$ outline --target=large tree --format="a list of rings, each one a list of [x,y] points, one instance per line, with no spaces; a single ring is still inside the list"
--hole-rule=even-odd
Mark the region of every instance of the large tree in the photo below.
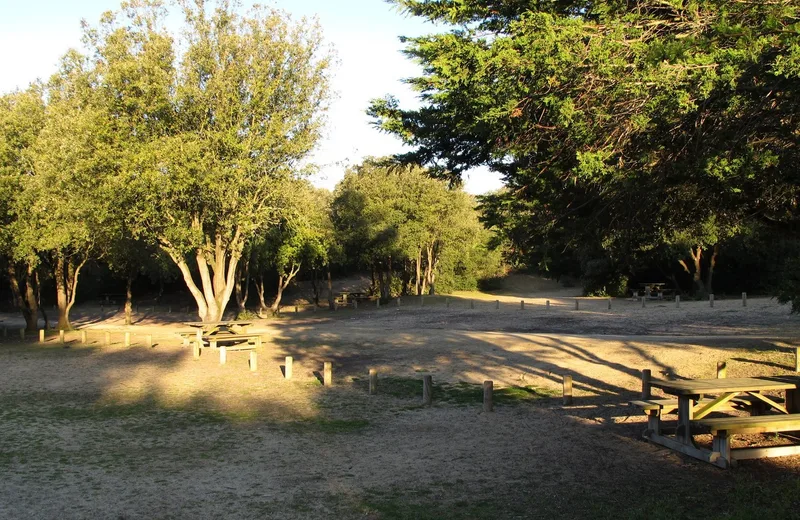
[[[284,13],[257,7],[244,16],[235,4],[222,0],[211,9],[201,0],[181,2],[185,23],[180,35],[170,35],[162,25],[163,11],[159,2],[134,2],[123,4],[123,12],[105,15],[99,27],[86,33],[94,48],[100,84],[118,140],[121,168],[116,180],[120,210],[125,211],[133,234],[157,242],[178,267],[204,321],[220,320],[235,286],[237,267],[246,243],[257,231],[279,220],[281,193],[300,170],[302,162],[319,138],[328,97],[328,73],[331,60],[317,25],[304,20],[294,24]]]
[[[404,110],[393,97],[375,101],[370,109],[380,127],[400,136],[415,150],[402,158],[430,165],[437,174],[457,178],[470,167],[485,165],[503,174],[508,189],[484,199],[487,217],[512,242],[515,255],[530,265],[547,268],[579,262],[581,255],[603,254],[619,269],[630,269],[637,259],[674,236],[687,237],[709,222],[717,222],[721,235],[752,219],[789,229],[796,225],[800,175],[797,170],[800,69],[800,35],[796,29],[800,8],[795,1],[673,0],[523,2],[474,0],[395,0],[408,13],[453,26],[449,32],[407,39],[407,54],[423,65],[424,75],[410,80],[424,101],[420,109]],[[697,256],[705,245],[700,239],[691,246]]]

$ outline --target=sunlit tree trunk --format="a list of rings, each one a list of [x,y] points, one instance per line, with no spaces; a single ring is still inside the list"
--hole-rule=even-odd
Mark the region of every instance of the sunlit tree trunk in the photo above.
[[[237,315],[245,314],[247,301],[249,296],[250,275],[249,262],[244,261],[239,266],[235,284],[235,291],[237,307]]]
[[[26,322],[26,330],[31,332],[37,330],[38,326],[38,301],[36,296],[38,288],[37,284],[38,278],[34,270],[31,265],[26,263],[21,270],[22,276],[18,276],[18,266],[10,262],[6,268],[14,303],[21,312]]]
[[[708,273],[706,283],[706,292],[713,295],[713,277],[719,251],[719,244],[715,244],[713,248],[713,252],[710,260]]]
[[[80,271],[87,260],[82,260],[76,265],[73,259],[58,251],[55,255],[55,271],[56,297],[58,313],[58,317],[57,328],[61,330],[71,330],[72,328],[69,316],[70,311],[75,302],[77,285]]]
[[[133,272],[129,272],[127,277],[126,290],[126,298],[124,307],[125,319],[125,325],[132,325],[132,284],[135,276]]]
[[[279,274],[278,281],[278,285],[276,297],[270,309],[273,315],[278,315],[280,308],[280,304],[284,290],[285,290],[299,271],[300,267],[299,263],[293,264],[288,273],[284,274]]]

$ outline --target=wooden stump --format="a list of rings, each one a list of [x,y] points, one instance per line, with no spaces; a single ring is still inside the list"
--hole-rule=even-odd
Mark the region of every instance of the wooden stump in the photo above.
[[[428,406],[432,404],[432,375],[424,375],[423,378],[423,405]]]
[[[291,356],[286,356],[285,358],[284,375],[286,380],[288,380],[292,379],[293,365],[293,357]]]
[[[223,345],[219,347],[219,359],[220,365],[225,365],[227,361],[227,347]]]
[[[257,372],[257,354],[255,351],[251,351],[250,354],[250,358],[249,362],[250,366],[250,370],[253,372]]]
[[[562,382],[563,404],[567,406],[571,405],[573,401],[572,398],[572,391],[573,383],[572,376],[564,375]]]
[[[376,369],[369,369],[369,394],[374,396],[377,392],[377,384],[378,378]]]
[[[332,362],[324,362],[323,371],[323,385],[327,387],[328,386],[332,386]]]
[[[641,395],[641,400],[649,400],[651,397],[651,369],[643,369],[641,375],[642,388]]]
[[[719,361],[721,362],[717,362],[716,375],[717,379],[726,378],[727,372],[727,362],[725,361]]]
[[[43,329],[39,329],[39,343],[44,343],[45,341],[45,330]]]
[[[493,381],[489,380],[483,381],[483,412],[493,412]]]
[[[82,330],[80,331],[81,335],[81,343],[84,344],[84,345],[88,343],[87,331],[86,330]]]

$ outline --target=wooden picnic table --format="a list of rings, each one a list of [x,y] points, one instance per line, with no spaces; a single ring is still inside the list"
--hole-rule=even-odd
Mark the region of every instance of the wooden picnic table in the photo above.
[[[212,340],[216,340],[215,343],[221,340],[224,340],[226,336],[235,336],[245,334],[248,326],[252,324],[252,321],[230,320],[229,321],[207,322],[184,322],[185,325],[195,328],[198,341],[202,341],[203,345],[212,343]]]
[[[660,416],[656,417],[655,426],[651,423],[645,436],[651,441],[671,448],[691,456],[713,463],[718,455],[712,451],[699,448],[694,443],[692,431],[692,421],[701,421],[711,413],[730,410],[731,401],[743,398],[754,404],[760,404],[773,409],[782,414],[793,414],[800,411],[800,377],[770,377],[768,378],[730,378],[675,380],[652,380],[650,385],[678,398],[677,411],[678,419],[674,437],[663,435],[660,422]],[[784,391],[786,396],[785,405],[781,404],[778,399],[762,394],[766,391]]]

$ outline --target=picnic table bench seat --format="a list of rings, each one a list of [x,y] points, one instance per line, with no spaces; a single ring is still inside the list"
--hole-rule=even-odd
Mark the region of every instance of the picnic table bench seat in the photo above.
[[[209,346],[212,348],[217,348],[219,343],[226,343],[239,342],[241,345],[230,346],[226,346],[228,351],[237,350],[249,350],[257,347],[261,347],[262,342],[260,334],[225,334],[208,338]]]
[[[736,417],[708,418],[698,420],[692,422],[708,429],[713,436],[712,445],[712,452],[719,455],[720,460],[716,465],[734,465],[735,461],[756,458],[784,456],[800,454],[800,445],[795,444],[789,445],[743,448],[730,448],[730,436],[736,434],[746,434],[777,433],[795,431],[800,431],[800,414],[782,414],[780,415],[767,415]]]
[[[658,410],[663,414],[668,414],[676,412],[678,408],[678,399],[671,399],[661,399],[639,400],[630,401],[631,405],[639,407],[645,412]],[[756,398],[749,396],[740,396],[729,400],[729,408],[750,408],[761,404],[763,402]],[[712,399],[705,398],[697,401],[698,405],[706,404],[712,401]],[[779,398],[771,398],[780,404],[783,400]]]

